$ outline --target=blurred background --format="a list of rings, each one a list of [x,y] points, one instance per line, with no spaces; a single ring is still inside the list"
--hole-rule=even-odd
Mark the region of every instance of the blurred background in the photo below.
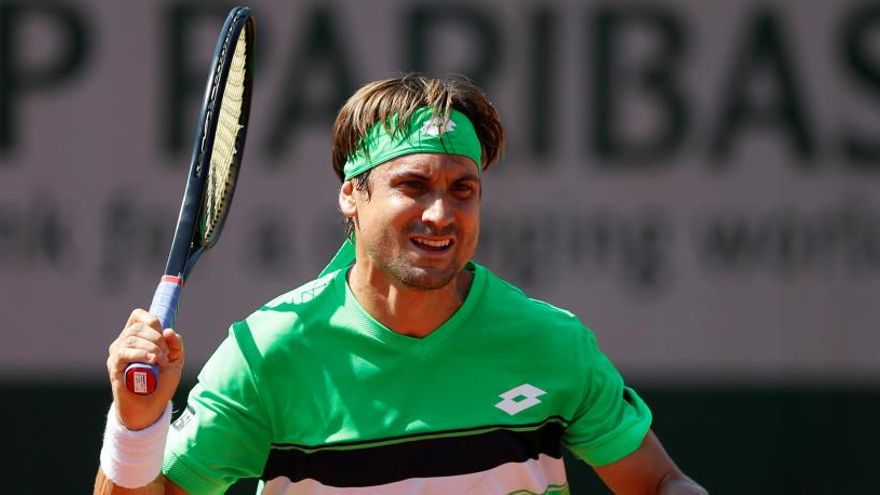
[[[655,411],[655,430],[683,469],[714,493],[821,494],[874,493],[880,408],[880,100],[880,3],[842,0],[690,1],[485,0],[436,2],[417,0],[275,2],[249,1],[258,18],[258,70],[243,172],[222,242],[202,261],[187,286],[177,326],[188,342],[188,386],[228,327],[271,298],[312,278],[324,266],[343,236],[335,201],[338,183],[329,166],[330,127],[338,107],[353,90],[368,81],[412,70],[468,75],[486,90],[502,114],[510,138],[506,158],[484,177],[483,233],[478,259],[531,294],[572,310],[597,334],[600,344]],[[4,493],[89,493],[97,464],[104,418],[111,399],[104,370],[107,348],[133,307],[146,307],[164,266],[191,152],[194,124],[216,35],[231,3],[197,1],[1,0],[0,7],[0,350]],[[586,466],[571,462],[574,494],[606,493]],[[241,483],[232,493],[252,493],[253,483]]]

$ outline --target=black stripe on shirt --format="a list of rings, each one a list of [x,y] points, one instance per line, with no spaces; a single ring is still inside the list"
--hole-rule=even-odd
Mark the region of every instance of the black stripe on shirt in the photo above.
[[[296,482],[306,479],[313,479],[325,485],[337,487],[375,486],[411,478],[451,476],[484,471],[509,462],[524,462],[529,459],[537,459],[540,453],[559,459],[562,455],[561,441],[565,426],[554,420],[529,431],[517,431],[521,427],[504,427],[475,433],[442,432],[449,436],[415,439],[392,444],[340,450],[319,448],[308,452],[295,448],[284,449],[274,445],[270,452],[261,478],[266,481],[282,476]]]

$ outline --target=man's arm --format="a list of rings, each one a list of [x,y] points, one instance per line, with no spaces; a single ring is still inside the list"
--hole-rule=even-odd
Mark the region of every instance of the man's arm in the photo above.
[[[146,486],[134,489],[125,488],[117,486],[110,480],[106,478],[103,471],[99,468],[96,479],[93,495],[188,495],[187,492],[162,475],[158,476],[155,480]]]
[[[706,495],[708,492],[681,472],[674,462],[668,455],[653,432],[649,431],[639,448],[631,454],[613,463],[595,468],[596,473],[615,494],[628,495],[654,494],[667,495]]]
[[[184,358],[183,344],[180,336],[170,329],[163,329],[158,319],[144,310],[136,309],[132,313],[119,335],[110,346],[107,367],[113,393],[115,408],[110,411],[117,418],[108,418],[108,421],[118,420],[121,425],[130,430],[139,430],[154,424],[163,414],[180,381]],[[115,485],[99,467],[94,488],[94,495],[118,494],[123,495],[186,495],[184,491],[161,474],[145,486],[137,488],[127,488]],[[125,387],[123,375],[125,367],[132,362],[145,362],[158,365],[160,371],[159,384],[153,395],[141,396],[130,393]]]

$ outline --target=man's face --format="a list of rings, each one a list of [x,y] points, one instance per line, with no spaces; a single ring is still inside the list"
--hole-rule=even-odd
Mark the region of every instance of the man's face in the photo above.
[[[354,219],[358,252],[366,255],[357,261],[389,278],[388,283],[424,290],[439,289],[449,284],[475,254],[478,242],[481,183],[477,167],[473,161],[465,157],[441,154],[412,154],[395,159],[373,169],[369,178],[369,194],[365,191],[351,190],[348,202],[354,208],[346,210],[345,185],[340,199],[343,212]]]

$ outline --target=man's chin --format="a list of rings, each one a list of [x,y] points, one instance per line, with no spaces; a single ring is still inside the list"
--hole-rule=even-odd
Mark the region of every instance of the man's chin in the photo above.
[[[406,286],[411,289],[428,291],[442,289],[446,287],[455,280],[456,276],[460,271],[460,268],[435,269],[415,267],[408,267],[404,273],[399,273],[397,278]]]

